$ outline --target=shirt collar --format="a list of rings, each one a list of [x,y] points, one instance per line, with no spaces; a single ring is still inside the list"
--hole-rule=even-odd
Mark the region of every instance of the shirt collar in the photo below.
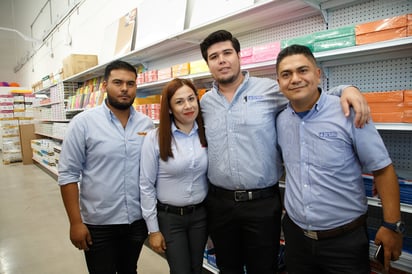
[[[197,122],[195,121],[194,120],[194,125],[192,129],[189,134],[187,134],[183,132],[179,129],[177,127],[174,121],[172,121],[171,128],[173,135],[177,133],[184,134],[190,136],[197,132],[198,128]]]
[[[320,92],[320,96],[317,101],[313,106],[311,110],[309,112],[307,116],[312,113],[321,111],[326,102],[326,98],[327,96],[325,92],[324,93],[320,87],[318,87],[318,91]],[[293,114],[297,114],[296,113],[292,107],[290,102],[289,102],[287,107]]]

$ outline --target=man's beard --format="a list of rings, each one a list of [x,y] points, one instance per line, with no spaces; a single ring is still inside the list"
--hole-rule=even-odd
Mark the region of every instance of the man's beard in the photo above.
[[[227,78],[218,78],[217,81],[219,84],[230,84],[236,81],[236,80],[239,76],[239,73],[235,74],[233,74],[233,75]]]
[[[118,101],[113,97],[108,94],[107,97],[108,102],[110,106],[119,110],[125,110],[129,108],[133,104],[134,100],[135,99],[131,99],[130,102],[120,102]]]

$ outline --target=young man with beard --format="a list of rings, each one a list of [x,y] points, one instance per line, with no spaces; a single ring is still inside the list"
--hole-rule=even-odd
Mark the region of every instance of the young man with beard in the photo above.
[[[250,76],[247,71],[242,71],[240,65],[240,42],[229,32],[222,29],[209,35],[200,45],[202,54],[215,81],[211,90],[202,97],[201,105],[205,126],[209,160],[208,177],[210,182],[208,195],[206,199],[209,232],[215,245],[217,264],[221,274],[243,274],[245,265],[248,274],[276,274],[281,226],[280,223],[282,210],[278,182],[282,174],[282,165],[280,155],[277,149],[275,121],[277,113],[287,105],[287,100],[282,94],[275,80]],[[341,97],[346,114],[350,111],[345,98],[348,93],[354,108],[357,112],[356,124],[363,124],[368,118],[368,109],[366,101],[356,88],[346,86]],[[342,91],[342,87],[333,91]]]
[[[61,188],[61,193],[70,224],[70,239],[73,245],[80,250],[84,250],[89,273],[137,273],[137,261],[144,242],[147,237],[147,228],[143,219],[140,205],[139,182],[141,145],[148,130],[155,128],[150,118],[138,112],[132,107],[136,94],[136,69],[128,63],[121,61],[115,61],[106,66],[103,87],[108,97],[102,105],[79,114],[70,122],[62,147],[58,169],[59,173],[58,182]]]

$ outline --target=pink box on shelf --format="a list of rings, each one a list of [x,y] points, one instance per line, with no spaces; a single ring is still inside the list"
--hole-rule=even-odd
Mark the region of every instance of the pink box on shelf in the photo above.
[[[272,60],[275,60],[280,51],[280,42],[276,41],[278,42],[266,43],[268,44],[258,45],[253,47],[253,62],[260,62]]]
[[[253,48],[249,47],[249,48],[242,49],[240,52],[241,60],[241,65],[245,65],[248,64],[253,63]]]

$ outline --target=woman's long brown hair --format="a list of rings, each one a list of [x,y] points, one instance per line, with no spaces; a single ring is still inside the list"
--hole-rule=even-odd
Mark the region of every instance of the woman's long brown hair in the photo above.
[[[196,121],[198,125],[198,133],[201,145],[204,147],[207,147],[207,143],[205,135],[204,123],[203,121],[198,94],[197,90],[191,80],[185,79],[175,78],[168,83],[163,89],[161,96],[160,116],[160,120],[158,132],[158,137],[160,154],[160,158],[165,161],[167,161],[169,157],[173,157],[172,146],[172,141],[173,137],[172,134],[171,127],[173,116],[172,111],[170,105],[170,100],[177,90],[183,86],[187,86],[192,89],[197,97],[197,101],[199,110],[198,116],[196,117]]]

